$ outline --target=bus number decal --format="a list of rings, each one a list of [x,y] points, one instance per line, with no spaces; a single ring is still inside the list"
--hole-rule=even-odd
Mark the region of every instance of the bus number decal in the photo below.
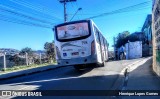
[[[62,51],[73,51],[73,49],[65,49]]]

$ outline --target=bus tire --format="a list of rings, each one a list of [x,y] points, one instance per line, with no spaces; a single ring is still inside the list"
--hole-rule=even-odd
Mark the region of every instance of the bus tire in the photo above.
[[[103,57],[103,60],[101,64],[101,67],[104,67],[105,65],[105,59]]]
[[[104,62],[102,63],[97,63],[97,66],[100,67],[104,67]]]
[[[75,65],[74,67],[77,71],[81,71],[85,70],[85,67],[82,65]]]
[[[101,62],[101,67],[104,67],[105,66],[105,62],[103,62],[102,64]]]

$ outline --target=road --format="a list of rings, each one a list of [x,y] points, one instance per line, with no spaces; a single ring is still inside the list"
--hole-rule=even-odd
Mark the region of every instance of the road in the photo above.
[[[129,65],[138,61],[140,61],[140,59],[136,59],[132,60],[128,60],[116,61],[107,62],[104,67],[98,67],[92,66],[95,68],[89,68],[83,71],[79,72],[74,69],[73,66],[69,66],[56,69],[43,72],[34,74],[32,75],[28,75],[21,77],[5,80],[1,81],[0,84],[0,90],[106,90],[117,89],[122,85],[123,81],[123,77],[124,77],[121,73],[124,68]],[[117,80],[119,80],[118,82],[117,84]],[[55,97],[58,98],[60,97]]]

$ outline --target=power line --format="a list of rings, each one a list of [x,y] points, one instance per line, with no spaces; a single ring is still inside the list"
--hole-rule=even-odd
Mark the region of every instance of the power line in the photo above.
[[[8,7],[1,5],[0,4],[0,9],[2,12],[6,12],[17,16],[29,19],[34,21],[38,21],[39,22],[48,24],[53,25],[55,23],[47,22],[47,21],[36,18],[35,18],[31,16],[26,15],[22,13],[15,11],[11,9],[10,10],[6,9],[7,7],[8,9]],[[5,8],[4,8],[4,7],[5,7]]]
[[[15,19],[17,18],[10,17],[0,14],[0,20],[3,21],[14,23],[26,25],[33,26],[41,27],[46,28],[53,28],[50,26],[44,25],[31,22],[23,20]]]
[[[143,6],[146,5],[146,3],[138,4],[139,5],[129,6],[130,7],[122,8],[122,9],[119,9],[117,10],[105,13],[95,16],[89,18],[96,18],[96,17],[101,17],[101,16],[110,15],[110,14],[117,14],[117,13],[127,12],[135,10],[138,8],[138,9],[141,8],[139,7],[140,5]],[[143,4],[143,5],[142,5]]]
[[[22,22],[16,22],[12,20],[5,19],[1,18],[0,21],[3,21],[12,23],[21,24],[22,25],[33,26],[45,28],[50,28],[51,30],[51,27],[48,27],[39,25],[33,24],[29,24]]]
[[[30,3],[25,0],[26,1],[22,0],[9,0],[12,2],[19,5],[26,7],[31,9],[45,14],[48,15],[53,18],[53,17],[57,20],[63,20],[58,17],[56,17],[52,15],[50,14],[55,12],[53,12],[45,6],[38,4],[34,4]]]
[[[108,13],[108,15],[116,14],[120,13],[131,12],[141,10],[151,8],[149,7],[145,6],[147,7],[135,9],[128,11],[123,11],[112,13]],[[88,13],[84,14],[79,14],[76,15],[82,16],[83,15],[83,16],[96,15],[96,13],[94,14],[95,13],[86,14]],[[75,15],[73,14],[67,14],[70,16]]]
[[[44,25],[31,22],[26,21],[13,18],[14,17],[7,18],[7,16],[3,16],[3,18],[1,14],[1,18],[0,20],[5,21],[11,22],[14,23],[22,24],[26,25],[35,26],[47,28],[52,28],[52,26],[54,23],[48,22],[44,20],[38,19],[31,16],[29,16],[25,14],[18,12],[15,11],[15,10],[5,6],[1,5],[0,4],[0,9],[2,12],[6,12],[17,16],[25,18],[38,22],[45,23],[49,25],[51,25],[51,26]],[[95,18],[108,15],[120,13],[134,11],[143,9],[143,8],[148,6],[146,5],[150,2],[146,3],[148,2],[143,2],[145,3],[142,3],[135,5],[120,9],[106,13],[100,14],[101,15],[91,17],[91,18]],[[1,8],[2,7],[4,8]],[[8,10],[9,9],[11,10]]]
[[[105,13],[100,14],[86,19],[91,19],[104,16],[112,14],[115,14],[125,12],[130,12],[128,11],[139,9],[141,7],[145,6],[149,4],[149,2],[150,2],[152,1],[149,1],[145,2],[131,6],[123,8],[113,11]]]
[[[130,12],[136,11],[149,8],[150,7],[143,7],[145,8],[140,8],[129,10],[116,12],[110,13],[108,15],[121,13]]]
[[[4,5],[8,7],[9,8],[15,9],[21,11],[25,12],[25,14],[33,15],[37,17],[42,17],[40,18],[47,20],[45,19],[54,21],[56,20],[52,17],[43,13],[35,11],[36,10],[32,11],[31,11],[29,7],[29,10],[23,9],[21,9],[23,8],[16,5],[12,4],[13,5],[3,4]],[[27,14],[27,12],[28,12],[28,13]]]
[[[51,27],[48,27],[35,24],[31,24],[22,22],[10,20],[9,19],[5,19],[1,18],[0,20],[3,21],[13,23],[24,25],[33,26],[45,28],[50,28],[51,30]]]
[[[134,9],[130,10],[132,9],[128,9],[128,11],[121,11],[113,13],[114,14],[119,13],[128,12],[140,10],[150,8],[149,6],[145,6],[140,8]],[[76,14],[79,15],[96,15],[98,13],[85,13],[83,14]],[[75,14],[67,14],[71,16]],[[108,13],[110,13],[109,11]]]
[[[21,24],[26,25],[36,26],[46,28],[52,28],[49,26],[39,24],[26,21],[23,20],[13,19],[0,16],[2,18],[0,20],[9,22]]]

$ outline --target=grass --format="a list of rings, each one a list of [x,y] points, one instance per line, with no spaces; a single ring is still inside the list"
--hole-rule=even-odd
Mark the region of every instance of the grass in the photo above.
[[[51,65],[55,65],[57,63],[47,63],[43,64],[39,64],[41,65],[34,64],[26,66],[28,65],[16,66],[15,66],[8,68],[4,69],[6,70],[2,69],[0,70],[4,72],[0,72],[0,74],[12,72],[23,70],[25,70],[33,68],[41,67]]]

